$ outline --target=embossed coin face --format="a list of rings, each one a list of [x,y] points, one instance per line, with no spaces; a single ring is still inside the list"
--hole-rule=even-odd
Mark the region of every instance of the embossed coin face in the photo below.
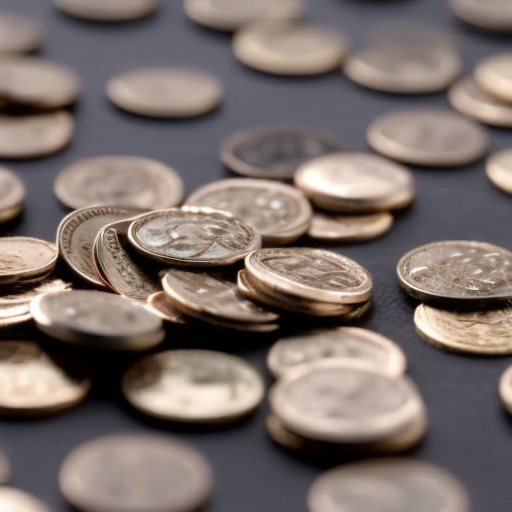
[[[25,197],[25,187],[22,181],[11,171],[5,168],[0,167],[0,223],[9,221],[21,213]]]
[[[483,157],[489,151],[490,139],[486,132],[479,126],[473,122],[459,115],[448,111],[424,110],[412,110],[391,113],[379,118],[371,123],[367,131],[367,139],[370,146],[376,151],[384,155],[402,162],[424,166],[462,166],[467,165]]]
[[[403,208],[412,202],[415,194],[415,189],[412,175],[408,169],[400,165],[378,156],[364,153],[338,153],[321,157],[305,163],[298,169],[294,179],[295,185],[305,193],[316,206],[331,211],[347,213],[368,213],[376,211]]]
[[[198,70],[173,68],[143,68],[131,71],[123,75],[111,79],[107,85],[107,96],[117,107],[135,114],[152,117],[175,118],[192,117],[206,114],[218,107],[222,100],[223,94],[223,86],[216,77],[207,72]]]
[[[0,489],[0,510],[8,512],[12,511],[35,512],[51,512],[49,507],[38,499],[29,494],[15,488],[2,486]]]
[[[508,300],[512,298],[512,253],[500,247],[487,243],[471,241],[442,241],[421,246],[411,251],[401,258],[397,267],[398,277],[405,290],[414,297],[427,301],[461,302],[478,304],[501,300]]]
[[[20,284],[7,287],[2,286],[0,293],[0,308],[6,308],[20,306],[28,306],[33,299],[40,295],[51,293],[56,293],[71,288],[71,284],[60,279],[56,278],[52,274],[38,283],[28,284]]]
[[[512,365],[502,374],[499,385],[499,392],[503,405],[508,412],[512,415]]]
[[[512,53],[506,53],[491,56],[481,62],[476,66],[474,74],[477,84],[487,93],[501,101],[508,103],[512,103]]]
[[[34,19],[15,13],[2,11],[0,14],[0,54],[25,53],[36,50],[42,45],[45,38],[45,31],[41,23]]]
[[[487,175],[493,184],[507,193],[512,194],[512,150],[504,150],[491,156],[487,163],[486,169]]]
[[[253,227],[261,236],[263,245],[279,245],[289,243],[297,239],[305,233],[311,221],[312,210],[309,202],[301,192],[290,186],[265,180],[237,179],[229,179],[215,182],[202,187],[197,190],[187,199],[186,204],[191,206],[210,207],[214,209],[227,211]]]
[[[494,32],[501,32],[508,33],[512,32],[512,6],[509,0],[451,0],[450,4],[457,17],[466,22],[476,27]]]
[[[165,292],[162,291],[151,294],[147,299],[147,309],[158,316],[163,320],[171,323],[180,324],[185,324],[187,323],[186,319],[173,305]]]
[[[308,498],[308,505],[310,512],[347,512],[352,509],[361,512],[409,512],[413,510],[417,512],[470,512],[469,494],[458,480],[443,470],[433,465],[415,460],[414,459],[383,459],[347,464],[326,472],[317,479],[309,489]]]
[[[154,12],[160,4],[160,0],[54,0],[55,5],[67,14],[71,16],[94,21],[105,22],[120,22],[133,20],[145,17]]]
[[[261,238],[252,227],[227,213],[205,208],[184,207],[180,209],[171,209],[158,211],[139,216],[130,226],[128,235],[130,242],[139,252],[148,257],[169,264],[191,266],[218,266],[229,265],[244,258],[248,253],[260,247],[261,243]]]
[[[124,376],[122,385],[124,394],[132,405],[146,414],[163,419],[182,422],[199,423],[217,423],[235,420],[253,411],[260,403],[264,394],[264,385],[262,379],[256,370],[240,358],[225,353],[203,350],[179,350],[157,353],[144,358],[129,369]]]
[[[300,76],[321,74],[329,72],[340,66],[348,50],[348,43],[342,35],[327,28],[319,26],[306,24],[275,22],[255,23],[241,29],[233,38],[233,50],[235,55],[241,62],[250,67],[263,72],[280,75]]]
[[[62,493],[73,506],[87,512],[191,512],[199,508],[211,495],[213,484],[213,476],[208,462],[201,453],[191,446],[167,436],[153,434],[124,433],[99,437],[76,448],[63,460],[59,475],[59,484]]]

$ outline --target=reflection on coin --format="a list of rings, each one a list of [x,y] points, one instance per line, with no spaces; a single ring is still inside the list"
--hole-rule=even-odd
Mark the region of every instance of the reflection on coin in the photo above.
[[[369,461],[347,464],[328,471],[315,480],[308,492],[308,505],[310,512],[343,512],[350,510],[361,512],[385,511],[402,512],[420,511],[425,512],[470,512],[470,506],[468,494],[462,484],[444,470],[427,463],[410,459],[378,459]]]
[[[31,304],[31,312],[39,329],[50,336],[63,341],[95,348],[114,350],[146,350],[159,344],[165,336],[161,319],[150,313],[143,307],[121,296],[97,291],[73,290],[60,293],[40,296],[33,300]]]
[[[309,202],[303,194],[291,186],[266,180],[259,180],[243,178],[222,180],[214,182],[199,188],[186,201],[187,206],[210,207],[214,209],[227,211],[253,227],[261,235],[263,245],[282,245],[296,240],[306,232],[311,221],[312,210]]]
[[[23,209],[25,196],[25,187],[22,181],[11,171],[0,166],[0,223],[10,221],[21,213]]]
[[[40,282],[31,284],[20,284],[7,287],[2,286],[0,293],[0,309],[18,306],[28,306],[33,299],[40,295],[51,293],[56,293],[71,288],[71,284],[55,277],[52,273],[51,275]]]
[[[502,374],[499,385],[499,392],[503,405],[508,412],[512,415],[512,365]]]
[[[132,405],[144,413],[158,418],[180,422],[199,423],[215,423],[228,422],[249,414],[260,404],[264,394],[264,385],[262,379],[256,370],[240,358],[224,353],[205,350],[178,350],[158,353],[144,358],[129,369],[124,376],[122,386],[125,396]]]
[[[348,49],[348,43],[342,35],[327,28],[309,24],[274,22],[263,22],[249,25],[238,32],[233,38],[233,50],[236,57],[246,65],[260,71],[273,74],[294,76],[323,74],[332,71],[340,66]]]
[[[501,101],[508,103],[512,103],[512,53],[504,53],[491,56],[481,62],[476,66],[474,74],[476,81],[481,88],[489,94]]]
[[[512,150],[504,150],[493,155],[489,159],[486,166],[487,175],[493,184],[507,193],[512,194]]]
[[[11,480],[12,474],[11,466],[9,461],[6,455],[2,452],[0,452],[0,485],[5,485]]]
[[[36,20],[17,13],[1,11],[0,14],[0,54],[23,53],[28,53],[36,50],[42,45],[45,38],[45,31],[41,23]]]
[[[512,33],[512,6],[509,0],[451,0],[450,4],[457,17],[466,22],[476,27],[494,32]]]
[[[367,131],[367,139],[370,146],[376,151],[384,155],[402,162],[419,165],[437,167],[467,165],[483,157],[489,151],[490,139],[486,132],[479,126],[473,122],[453,112],[437,110],[413,110],[394,112],[379,118],[371,123]]]
[[[23,491],[10,487],[0,486],[0,510],[8,512],[12,511],[13,512],[21,511],[26,512],[51,512],[49,507],[38,499]]]
[[[107,96],[117,107],[135,114],[152,117],[173,118],[193,117],[206,114],[218,107],[222,100],[223,94],[223,86],[216,77],[205,71],[168,67],[170,68],[147,68],[137,69],[120,76],[110,79],[107,85]]]
[[[99,437],[74,449],[63,462],[59,474],[59,484],[62,493],[73,506],[86,512],[192,512],[200,507],[210,496],[213,486],[213,476],[208,462],[201,453],[191,446],[166,435],[130,433],[124,433]]]
[[[405,290],[414,297],[427,301],[462,302],[476,305],[512,299],[512,253],[500,247],[487,243],[472,241],[442,241],[424,245],[412,250],[401,258],[397,267],[398,277]]]
[[[145,17],[153,13],[157,9],[160,4],[160,0],[54,0],[55,5],[67,14],[76,17],[99,22],[118,22],[134,20]]]
[[[165,321],[176,324],[186,324],[187,322],[184,316],[179,313],[168,298],[166,293],[162,291],[151,294],[147,299],[147,309],[154,314],[155,314]]]

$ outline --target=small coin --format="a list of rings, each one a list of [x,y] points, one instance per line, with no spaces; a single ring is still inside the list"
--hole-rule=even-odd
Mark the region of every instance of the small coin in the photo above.
[[[56,6],[68,15],[88,20],[100,22],[119,22],[135,20],[149,15],[156,11],[160,4],[160,0],[53,0]]]
[[[52,273],[51,275],[38,283],[28,284],[20,284],[7,287],[2,286],[0,293],[0,309],[20,306],[28,306],[33,299],[40,295],[64,291],[71,288],[71,284],[55,277]]]
[[[192,512],[200,507],[210,496],[213,486],[213,478],[212,471],[208,462],[201,453],[191,446],[166,435],[130,433],[124,433],[99,437],[74,449],[63,461],[59,475],[59,484],[62,493],[73,506],[86,512]]]
[[[113,350],[144,350],[157,346],[163,339],[166,333],[161,329],[163,320],[148,312],[145,308],[126,298],[105,292],[81,290],[74,290],[64,292],[40,296],[31,302],[31,312],[38,328],[50,336],[62,341],[94,348]]]
[[[39,21],[17,13],[2,11],[0,14],[0,54],[23,53],[33,52],[41,47],[45,38],[45,30]]]
[[[264,22],[250,25],[241,29],[233,38],[233,51],[235,55],[241,62],[250,67],[263,72],[280,75],[298,76],[315,75],[327,73],[339,67],[344,59],[348,49],[348,43],[343,35],[324,27],[308,24],[277,22]]]
[[[50,508],[44,503],[37,498],[23,491],[11,487],[1,486],[0,489],[0,510],[7,512],[13,511],[34,512],[51,512]]]
[[[107,85],[107,95],[111,102],[122,109],[138,115],[163,118],[182,118],[199,116],[207,114],[219,106],[223,97],[223,86],[215,76],[207,72],[199,70],[174,68],[147,68],[137,69],[111,79]]]
[[[24,184],[14,173],[6,168],[0,167],[0,223],[7,222],[21,214],[26,193]]]
[[[424,166],[435,167],[462,166],[470,164],[483,157],[489,151],[490,141],[488,134],[479,126],[473,122],[453,112],[437,110],[411,110],[394,112],[379,118],[371,123],[367,131],[367,139],[370,146],[376,151],[388,157],[407,163]]]
[[[253,227],[261,235],[263,245],[281,245],[293,242],[302,236],[307,230],[311,222],[312,210],[309,202],[302,193],[289,185],[263,180],[241,178],[217,181],[199,188],[186,201],[186,205],[201,207],[210,207],[214,209],[227,211]]]
[[[482,305],[495,301],[503,301],[512,299],[512,253],[500,247],[487,243],[472,241],[442,241],[424,245],[412,250],[401,258],[397,267],[397,272],[401,285],[413,297],[426,301],[438,301]]]
[[[493,184],[502,190],[512,195],[512,150],[508,150],[504,150],[491,156],[487,163],[486,168],[487,175]]]
[[[457,17],[466,22],[476,27],[493,32],[512,33],[512,7],[509,0],[451,0],[450,4]]]
[[[186,318],[180,313],[176,309],[168,298],[166,293],[162,291],[151,294],[147,299],[147,309],[154,314],[155,314],[165,321],[175,324],[187,324]]]
[[[512,103],[512,53],[504,53],[502,54],[492,55],[478,64],[475,69],[474,76],[477,83],[485,92],[501,101],[508,103]]]
[[[184,207],[157,211],[139,216],[130,226],[128,235],[130,242],[137,251],[150,258],[166,264],[189,266],[222,266],[232,264],[242,259],[252,251],[259,248],[261,244],[261,238],[252,227],[227,213],[206,208]]]
[[[499,394],[502,401],[503,405],[508,412],[512,415],[512,366],[509,366],[506,370],[502,375],[500,379],[499,386]]]
[[[158,353],[146,357],[131,367],[124,376],[122,386],[125,396],[132,405],[144,413],[161,419],[191,423],[220,423],[233,421],[254,411],[263,399],[265,388],[261,377],[255,369],[240,358],[225,353],[206,350],[178,350]]]

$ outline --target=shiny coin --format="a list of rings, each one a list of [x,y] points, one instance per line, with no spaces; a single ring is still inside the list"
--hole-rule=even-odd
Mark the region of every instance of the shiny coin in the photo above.
[[[17,13],[2,11],[0,14],[0,54],[23,53],[33,52],[41,47],[45,38],[45,31],[41,23],[33,19]]]
[[[401,258],[397,267],[398,277],[403,287],[410,295],[421,300],[470,303],[476,306],[495,301],[512,300],[512,253],[500,247],[487,243],[471,241],[442,241],[421,246],[411,251]]]
[[[71,284],[55,277],[52,274],[38,283],[28,284],[20,284],[6,287],[2,286],[0,290],[0,310],[6,308],[21,306],[28,306],[33,299],[40,295],[64,291],[71,288]]]
[[[500,397],[504,406],[509,413],[512,414],[512,365],[502,374],[499,385],[499,391]]]
[[[11,220],[17,216],[22,212],[25,195],[25,187],[22,181],[11,171],[5,168],[0,167],[0,223],[6,222]]]
[[[166,264],[192,266],[220,266],[232,264],[242,259],[250,252],[260,247],[262,240],[253,228],[227,213],[205,208],[186,207],[181,209],[171,209],[158,211],[139,216],[130,226],[128,235],[130,242],[139,252],[148,257]]]
[[[306,232],[311,221],[312,210],[309,202],[301,192],[290,186],[265,180],[237,179],[229,179],[215,182],[202,187],[197,190],[187,199],[186,204],[191,206],[210,207],[214,209],[227,211],[253,227],[261,236],[263,245],[282,245],[296,240]]]
[[[60,293],[40,296],[33,300],[31,304],[31,312],[39,329],[50,336],[63,341],[95,348],[114,350],[146,350],[159,344],[165,336],[161,319],[150,313],[143,307],[123,297],[99,291],[73,290]]]
[[[305,193],[317,207],[331,211],[347,213],[370,213],[375,211],[402,208],[410,204],[414,198],[415,192],[414,182],[411,172],[405,167],[378,156],[364,153],[339,153],[321,157],[305,163],[298,169],[294,179],[295,185]]]
[[[158,316],[163,320],[175,324],[186,324],[187,322],[186,318],[180,313],[176,309],[168,298],[166,293],[162,291],[151,294],[147,299],[147,304],[146,306],[149,311]]]
[[[448,111],[424,110],[412,110],[391,113],[377,119],[369,127],[367,131],[367,139],[370,146],[376,151],[388,157],[407,163],[424,166],[438,167],[451,166],[465,166],[481,158],[489,151],[490,139],[486,132],[479,126],[473,122],[459,115]]]
[[[73,506],[85,512],[192,512],[199,508],[210,496],[213,486],[212,472],[208,462],[201,453],[191,446],[166,435],[130,433],[123,433],[97,438],[74,449],[63,462],[59,474],[59,484],[62,493]]]
[[[0,489],[0,510],[7,512],[51,512],[49,507],[38,499],[23,491],[10,487],[1,486]]]
[[[344,512],[350,510],[361,512],[385,511],[402,512],[420,511],[425,512],[470,512],[469,496],[462,484],[444,470],[430,464],[410,459],[381,459],[349,464],[330,470],[319,477],[309,489],[308,498],[309,512]]]
[[[512,53],[506,53],[490,56],[476,66],[474,74],[477,84],[487,93],[501,101],[508,103],[512,103]]]
[[[135,114],[152,117],[175,118],[195,117],[206,114],[218,107],[222,100],[223,94],[223,86],[216,77],[207,72],[198,70],[173,68],[144,68],[131,71],[123,75],[111,79],[107,85],[107,96],[117,107]]]
[[[67,14],[76,17],[94,21],[105,22],[120,22],[133,20],[145,17],[151,14],[157,9],[160,4],[160,0],[54,0],[55,5]]]
[[[476,27],[486,30],[494,32],[512,33],[512,7],[509,0],[451,0],[450,4],[457,17],[466,22]]]
[[[300,76],[322,74],[332,71],[340,66],[348,50],[348,43],[342,35],[327,28],[314,25],[276,22],[254,24],[242,29],[233,38],[233,50],[235,55],[241,62],[250,67],[263,72],[280,75]]]
[[[253,412],[263,399],[264,387],[262,379],[256,370],[240,358],[225,353],[203,350],[178,350],[158,353],[144,358],[129,369],[124,376],[122,385],[124,394],[132,405],[144,413],[161,419],[191,423],[218,423],[232,421]]]
[[[487,163],[486,169],[487,175],[493,184],[507,193],[512,194],[512,150],[504,150],[491,156]]]
[[[301,364],[309,363],[324,359],[338,359],[348,361],[355,361],[366,364],[392,376],[398,376],[404,373],[406,365],[405,357],[401,349],[393,342],[384,336],[365,329],[348,327],[337,327],[339,328],[317,330],[307,333],[280,339],[270,350],[267,361],[271,373],[277,378],[282,377],[285,373]]]

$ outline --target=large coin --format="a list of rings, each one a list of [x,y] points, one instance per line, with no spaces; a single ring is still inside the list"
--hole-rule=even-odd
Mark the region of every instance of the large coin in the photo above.
[[[1,11],[0,14],[0,54],[22,53],[26,53],[37,50],[42,45],[45,38],[45,30],[40,22],[36,20],[17,13]]]
[[[253,227],[261,235],[263,245],[282,245],[296,240],[306,232],[311,222],[312,210],[309,202],[301,192],[290,186],[265,180],[237,179],[229,179],[215,182],[204,186],[195,191],[186,201],[187,206],[210,207],[217,210],[226,210]]]
[[[487,176],[488,176],[492,183],[502,190],[512,195],[512,150],[508,149],[499,152],[491,156],[488,161],[486,167]]]
[[[421,246],[409,252],[400,259],[397,268],[398,277],[405,290],[412,296],[426,301],[430,300],[463,303],[477,305],[500,300],[502,301],[512,299],[512,253],[500,247],[487,243],[471,241],[442,241]]]
[[[163,320],[175,324],[186,324],[187,322],[186,318],[175,308],[165,292],[161,291],[152,294],[147,299],[147,303],[146,307],[149,311],[158,316]]]
[[[505,372],[501,375],[499,386],[499,394],[502,401],[503,405],[508,412],[512,415],[512,366],[509,366]]]
[[[124,433],[100,437],[88,442],[74,449],[62,463],[59,475],[59,484],[62,493],[73,506],[85,512],[193,512],[203,505],[212,492],[213,476],[208,462],[201,453],[191,446],[166,435],[130,433]]]
[[[43,502],[31,495],[23,491],[10,487],[1,486],[0,489],[0,510],[7,512],[51,512],[50,508]]]
[[[503,102],[512,103],[512,53],[504,53],[491,56],[479,63],[475,69],[475,79],[480,87],[492,96]]]
[[[129,21],[145,17],[153,13],[160,6],[160,0],[53,0],[56,6],[68,15],[89,20],[101,22],[118,22]]]
[[[264,395],[264,385],[262,379],[256,370],[240,358],[224,353],[205,350],[178,350],[163,352],[146,357],[130,368],[124,376],[122,386],[125,396],[132,405],[144,413],[161,419],[191,423],[219,423],[232,421],[250,413],[259,405]]]
[[[25,196],[25,187],[22,181],[11,171],[0,166],[0,223],[10,221],[21,213],[23,209]]]
[[[148,257],[167,264],[194,266],[220,266],[232,264],[242,259],[252,251],[259,248],[261,244],[261,238],[252,227],[227,213],[205,208],[184,207],[180,209],[171,209],[158,211],[139,216],[130,226],[128,235],[130,242],[139,252]]]
[[[489,151],[490,139],[486,132],[479,126],[473,122],[453,112],[437,110],[411,110],[391,113],[379,118],[371,123],[367,131],[367,139],[370,146],[376,151],[396,160],[416,165],[436,167],[455,166],[462,166],[470,164],[483,157]]]
[[[486,30],[494,32],[512,33],[512,5],[509,0],[451,0],[450,4],[454,12],[458,18],[476,27]]]

